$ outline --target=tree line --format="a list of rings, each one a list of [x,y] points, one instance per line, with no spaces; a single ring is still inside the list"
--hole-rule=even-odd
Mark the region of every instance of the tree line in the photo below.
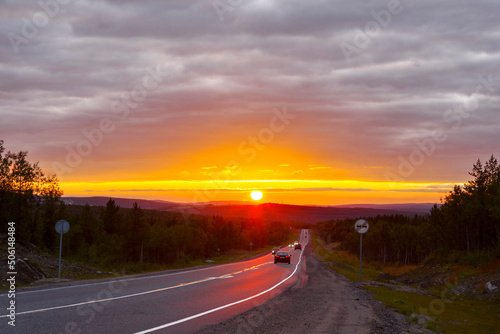
[[[37,163],[30,163],[27,159],[27,151],[13,152],[9,151],[5,153],[4,142],[0,139],[0,217],[2,221],[3,230],[5,234],[7,222],[16,222],[16,240],[23,242],[28,242],[45,247],[50,246],[55,238],[53,234],[55,221],[61,216],[60,207],[60,199],[63,193],[60,189],[56,175],[45,175]]]
[[[296,230],[291,230],[289,224],[251,219],[225,219],[219,216],[210,217],[186,213],[148,210],[142,210],[136,202],[132,208],[120,208],[111,197],[105,207],[83,206],[65,204],[61,197],[63,193],[55,175],[45,175],[37,163],[30,163],[27,159],[27,151],[5,153],[4,142],[0,140],[0,218],[4,227],[2,233],[7,233],[7,222],[16,222],[16,242],[31,243],[43,250],[56,253],[59,247],[59,237],[54,228],[56,222],[62,218],[70,222],[70,232],[64,235],[63,250],[64,254],[75,259],[99,265],[121,267],[125,264],[153,264],[166,265],[208,258],[226,252],[231,249],[242,250],[249,250],[251,241],[254,249],[286,242]]]
[[[16,225],[16,238],[18,242],[31,243],[42,249],[56,253],[59,247],[58,236],[54,229],[55,222],[61,218],[70,221],[70,233],[66,233],[63,252],[83,261],[108,266],[128,263],[169,264],[209,258],[232,249],[248,250],[251,241],[254,249],[271,245],[279,245],[290,239],[295,230],[290,229],[290,224],[252,219],[229,219],[218,216],[210,217],[193,214],[189,215],[178,212],[143,210],[135,203],[132,208],[120,208],[111,197],[105,207],[67,205],[61,199],[62,193],[56,175],[46,175],[37,164],[27,161],[27,152],[6,152],[0,139],[0,218],[6,234],[7,222],[14,221]],[[486,254],[500,258],[500,166],[493,156],[483,165],[479,159],[469,174],[474,178],[462,186],[457,185],[442,201],[441,205],[435,205],[428,215],[409,217],[401,215],[388,215],[365,218],[370,221],[370,229],[363,239],[363,255],[380,262],[397,262],[407,264],[417,264],[432,256],[445,257],[449,255]],[[344,219],[318,223],[315,228],[326,242],[340,242],[343,248],[355,254],[359,253],[359,236],[353,229],[355,219]],[[295,223],[294,228],[302,227]]]
[[[434,205],[428,215],[409,217],[401,215],[388,215],[366,218],[370,223],[369,231],[363,236],[363,255],[373,260],[381,262],[396,262],[404,264],[420,264],[426,259],[436,258],[442,260],[456,260],[461,257],[475,254],[485,258],[500,258],[500,166],[495,156],[491,157],[484,165],[478,160],[469,174],[474,178],[462,186],[458,185],[441,201],[441,205]],[[327,242],[341,242],[342,248],[355,254],[359,254],[359,236],[354,229],[355,218],[318,223],[316,227],[321,237]]]
[[[111,197],[104,208],[87,205],[67,205],[68,219],[71,223],[71,232],[67,236],[69,253],[76,254],[79,259],[90,262],[107,266],[118,264],[157,264],[168,265],[213,257],[231,250],[250,250],[250,242],[253,249],[285,243],[296,230],[291,230],[290,225],[282,222],[273,222],[251,219],[226,219],[220,216],[211,217],[193,214],[187,215],[181,212],[147,210],[141,209],[135,202],[132,208],[120,208]]]

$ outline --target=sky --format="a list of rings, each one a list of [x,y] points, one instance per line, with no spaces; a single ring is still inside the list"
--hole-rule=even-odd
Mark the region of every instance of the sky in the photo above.
[[[0,137],[7,151],[28,151],[28,159],[39,164],[47,174],[57,174],[64,196],[107,196],[189,202],[250,200],[250,190],[262,190],[262,202],[325,205],[364,203],[437,203],[457,184],[467,182],[473,163],[500,156],[500,24],[497,0],[447,1],[220,0],[180,1],[0,0]]]

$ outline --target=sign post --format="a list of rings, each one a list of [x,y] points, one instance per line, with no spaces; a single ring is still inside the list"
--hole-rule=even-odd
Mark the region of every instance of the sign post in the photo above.
[[[59,259],[59,263],[58,278],[60,278],[61,266],[62,246],[62,235],[68,232],[69,228],[69,223],[65,220],[60,220],[56,222],[55,228],[56,232],[60,234],[60,244]]]
[[[368,231],[369,227],[369,225],[367,221],[363,219],[358,219],[360,220],[357,220],[354,226],[356,231],[360,234],[360,254],[359,259],[360,257],[359,274],[359,281],[361,281],[362,269],[362,235]]]

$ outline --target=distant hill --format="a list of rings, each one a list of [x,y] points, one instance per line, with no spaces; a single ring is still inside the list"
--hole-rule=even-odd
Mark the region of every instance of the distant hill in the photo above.
[[[91,206],[105,206],[111,197],[115,202],[115,204],[123,208],[131,208],[135,202],[143,209],[154,210],[168,211],[171,209],[179,206],[179,203],[157,200],[130,199],[126,198],[119,198],[108,196],[98,196],[94,197],[62,197],[62,200],[67,204],[80,205],[84,205],[88,204]]]
[[[165,211],[172,211],[211,216],[217,215],[229,218],[242,218],[259,219],[275,221],[284,221],[312,223],[334,219],[340,219],[398,214],[409,216],[428,214],[434,203],[385,204],[381,205],[369,204],[358,204],[334,206],[306,206],[270,203],[258,204],[254,202],[240,202],[236,201],[222,202],[192,203],[180,203],[157,200],[132,199],[111,197],[121,208],[131,208],[136,201],[142,209]],[[105,206],[110,197],[62,197],[64,203],[78,205]]]
[[[434,205],[434,203],[404,203],[400,204],[359,204],[343,205],[333,206],[339,208],[357,208],[376,209],[391,210],[414,213],[421,214],[428,214],[431,209]]]
[[[369,217],[379,215],[385,215],[400,214],[408,216],[413,216],[417,214],[423,215],[428,213],[433,204],[410,206],[403,206],[394,208],[381,206],[374,208],[358,206],[348,207],[326,206],[305,206],[267,203],[258,205],[208,205],[184,208],[184,210],[193,213],[212,216],[217,215],[227,217],[239,217],[280,221],[288,221],[310,223],[315,223],[335,219],[341,219],[363,217]]]

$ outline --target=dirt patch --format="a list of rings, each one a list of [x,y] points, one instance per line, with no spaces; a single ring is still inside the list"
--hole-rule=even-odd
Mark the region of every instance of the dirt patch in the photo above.
[[[306,274],[308,278],[306,284],[298,284],[277,297],[260,306],[222,323],[204,329],[197,334],[234,333],[379,333],[383,334],[394,333],[432,333],[408,322],[406,317],[387,308],[380,302],[374,299],[368,291],[361,289],[359,285],[351,282],[346,278],[331,271],[326,264],[322,263],[311,248],[307,247],[304,252],[306,263]]]
[[[358,286],[366,286],[383,287],[388,288],[392,290],[398,291],[402,291],[406,292],[419,294],[424,295],[432,296],[432,294],[428,291],[408,286],[388,283],[376,281],[363,281],[354,283]]]
[[[17,273],[16,278],[16,286],[23,286],[49,284],[56,282],[91,278],[108,277],[112,276],[112,273],[102,272],[87,266],[74,264],[63,259],[61,263],[61,279],[58,279],[59,263],[58,258],[40,250],[34,245],[17,242],[15,245],[15,251],[16,261],[15,268]],[[0,280],[1,282],[0,289],[7,289],[7,272],[11,271],[7,269],[7,257],[5,256],[1,259],[0,266]],[[7,254],[7,234],[0,235],[1,243],[0,249],[2,254]]]
[[[486,286],[488,282],[500,280],[500,271],[497,267],[489,271],[472,268],[468,269],[457,266],[434,264],[429,264],[418,268],[407,273],[393,278],[393,283],[408,285],[418,289],[431,291],[440,289],[446,287],[449,294],[464,298],[475,299],[500,300],[500,289],[497,291],[487,291]]]

